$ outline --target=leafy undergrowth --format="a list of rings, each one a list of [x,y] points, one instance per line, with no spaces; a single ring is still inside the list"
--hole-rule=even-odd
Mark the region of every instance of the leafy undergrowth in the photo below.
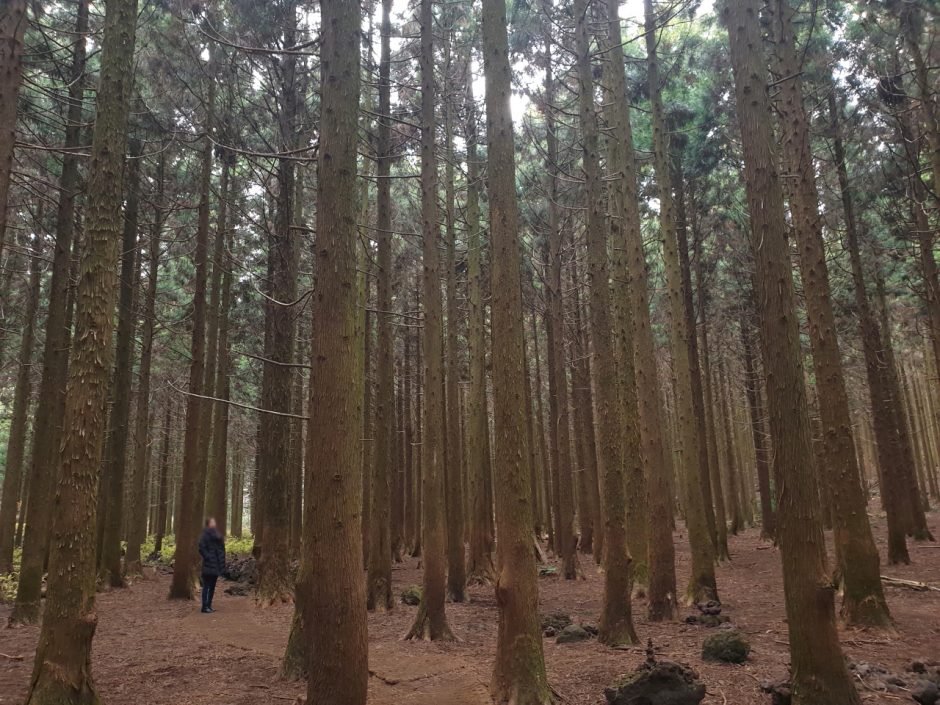
[[[14,549],[13,562],[13,571],[6,574],[0,574],[0,604],[7,603],[12,603],[15,598],[20,566],[22,555],[22,549],[18,547]]]
[[[172,564],[175,555],[176,545],[174,536],[165,536],[162,545],[159,557],[154,556],[155,545],[154,536],[148,536],[142,545],[141,552],[147,561],[168,565]],[[231,555],[246,555],[251,553],[254,540],[252,536],[248,535],[240,538],[227,538],[225,542],[226,552]]]

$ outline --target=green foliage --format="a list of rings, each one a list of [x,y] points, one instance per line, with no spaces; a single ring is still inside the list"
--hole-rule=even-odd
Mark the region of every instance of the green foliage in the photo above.
[[[0,574],[0,604],[12,603],[15,598],[22,555],[22,548],[15,548],[13,556],[13,571],[6,574]]]
[[[228,538],[225,543],[227,555],[246,555],[251,553],[254,541],[252,535],[246,535],[240,538]],[[171,564],[174,558],[176,548],[174,535],[164,537],[159,557],[156,562],[167,565]],[[155,547],[155,536],[151,535],[146,538],[141,548],[141,553],[145,560],[152,561]]]

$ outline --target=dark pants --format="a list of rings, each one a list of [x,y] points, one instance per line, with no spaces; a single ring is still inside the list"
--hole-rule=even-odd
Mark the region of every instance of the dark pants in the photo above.
[[[202,609],[211,608],[218,576],[202,574]]]

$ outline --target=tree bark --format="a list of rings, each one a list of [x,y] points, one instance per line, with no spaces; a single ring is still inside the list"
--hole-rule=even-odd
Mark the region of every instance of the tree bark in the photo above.
[[[394,402],[394,340],[392,328],[392,211],[390,173],[391,168],[390,75],[391,0],[382,0],[381,41],[379,73],[379,99],[378,112],[376,237],[378,241],[377,264],[377,305],[378,329],[376,374],[377,378],[374,467],[372,472],[371,547],[369,552],[367,606],[370,611],[380,607],[387,610],[393,608],[391,564],[391,479],[398,471],[394,442],[395,423]]]
[[[130,143],[128,160],[125,170],[125,203],[117,314],[117,327],[107,440],[98,501],[99,552],[98,561],[101,580],[114,589],[125,586],[121,562],[121,547],[125,481],[127,472],[127,448],[130,424],[134,353],[137,312],[135,306],[139,284],[139,270],[137,266],[140,168],[141,144],[135,139]]]
[[[316,290],[313,296],[313,347],[305,482],[309,498],[304,507],[304,550],[297,590],[302,623],[318,627],[304,630],[308,670],[307,700],[322,705],[366,705],[368,680],[368,656],[365,582],[362,575],[362,537],[359,524],[361,505],[362,358],[357,349],[357,227],[357,146],[360,67],[361,10],[358,0],[321,0],[321,24],[332,29],[321,36],[321,116],[317,189]],[[343,623],[339,631],[319,628],[325,623]]]
[[[499,533],[496,596],[499,613],[496,655],[490,690],[497,705],[547,705],[553,701],[546,677],[538,612],[538,580],[532,543],[534,527],[529,495],[524,402],[523,315],[521,291],[521,265],[515,173],[513,129],[510,107],[511,79],[505,0],[482,0],[482,26],[486,103],[490,216],[492,251],[492,341],[492,355],[494,402],[496,501]]]
[[[810,124],[803,102],[802,69],[794,25],[795,10],[788,0],[774,0],[772,7],[775,39],[776,72],[781,79],[776,100],[783,140],[781,149],[790,179],[790,209],[800,253],[800,262],[823,433],[837,556],[840,562],[839,570],[844,586],[842,616],[849,625],[887,627],[891,622],[880,577],[879,558],[867,514],[867,501],[863,493],[853,438],[849,406],[836,328],[810,141]]]
[[[440,281],[440,253],[439,210],[437,202],[438,179],[435,152],[435,99],[433,27],[434,22],[432,0],[421,0],[420,11],[421,39],[421,210],[423,245],[423,263],[424,327],[423,332],[424,394],[422,446],[422,535],[424,563],[423,594],[418,613],[407,637],[413,639],[450,640],[453,636],[446,619],[444,604],[445,596],[446,540],[444,520],[444,423],[445,405],[443,397],[443,323]]]
[[[51,518],[52,495],[58,478],[57,456],[62,428],[71,336],[70,276],[75,248],[75,197],[79,184],[79,156],[73,150],[80,146],[84,102],[86,50],[85,42],[74,42],[69,87],[69,105],[64,140],[65,150],[59,184],[54,253],[48,298],[45,340],[43,345],[42,372],[36,408],[31,457],[27,480],[30,495],[33,499],[27,506],[19,584],[10,619],[10,624],[35,622],[39,620],[42,580],[48,547]],[[76,7],[75,34],[82,37],[88,30],[88,0],[79,0]]]
[[[679,430],[677,459],[683,474],[686,521],[692,555],[692,569],[686,596],[690,603],[717,599],[714,565],[714,550],[706,517],[702,485],[698,427],[695,421],[692,375],[684,292],[677,235],[675,203],[671,181],[668,139],[665,129],[657,51],[658,34],[651,0],[644,0],[648,73],[653,130],[654,164],[660,202],[660,224],[670,316],[670,336],[673,359],[677,419]]]
[[[156,299],[160,253],[160,237],[165,217],[163,206],[164,158],[160,158],[157,178],[158,192],[150,241],[148,245],[149,262],[148,281],[144,305],[140,365],[134,439],[134,463],[132,481],[131,529],[128,534],[124,563],[124,574],[129,575],[139,574],[141,570],[141,545],[146,537],[147,499],[146,484],[148,460],[150,453],[150,409],[152,401],[150,395]]]
[[[216,80],[214,75],[209,75],[208,80],[200,183],[200,200],[198,209],[196,238],[193,258],[195,270],[189,379],[189,393],[186,398],[181,485],[174,568],[169,597],[173,599],[193,599],[193,570],[197,563],[195,551],[204,511],[206,470],[200,450],[209,410],[207,402],[196,395],[203,395],[205,384],[206,348],[206,324],[210,198],[213,156],[213,143],[211,136],[214,126]]]
[[[112,366],[112,318],[116,301],[118,252],[122,228],[121,208],[123,169],[132,75],[128,68],[133,62],[138,4],[133,0],[107,0],[101,54],[97,112],[90,160],[84,244],[75,311],[76,332],[66,393],[63,442],[60,451],[60,475],[53,512],[54,517],[45,610],[26,701],[29,705],[92,704],[99,702],[91,674],[91,647],[97,621],[95,609],[95,517],[109,376]]]
[[[770,428],[774,444],[775,475],[787,487],[780,497],[778,538],[783,566],[784,590],[791,658],[791,680],[794,705],[857,704],[861,702],[845,663],[836,631],[832,584],[827,573],[824,538],[820,516],[796,310],[796,301],[788,249],[783,197],[771,147],[775,144],[772,128],[758,4],[755,0],[730,0],[722,15],[728,31],[745,168],[744,176],[750,217],[769,404]]]
[[[23,324],[6,453],[6,462],[0,506],[0,574],[10,573],[13,569],[13,555],[17,512],[21,499],[22,474],[28,426],[28,414],[32,394],[31,369],[35,336],[35,321],[39,303],[42,272],[39,247],[40,240],[36,239],[32,244],[28,267],[29,273],[26,289],[26,302],[23,312]]]

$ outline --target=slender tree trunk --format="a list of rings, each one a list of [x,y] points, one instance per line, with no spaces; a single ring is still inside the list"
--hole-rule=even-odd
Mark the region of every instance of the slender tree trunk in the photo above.
[[[0,260],[3,254],[8,216],[8,204],[16,136],[18,97],[23,74],[22,61],[25,30],[28,24],[26,0],[6,0],[0,8]]]
[[[465,83],[466,134],[467,150],[467,197],[465,207],[465,215],[467,222],[467,275],[469,310],[468,327],[469,377],[467,435],[467,460],[471,499],[468,578],[471,582],[488,583],[495,577],[488,533],[490,507],[486,490],[486,479],[491,473],[488,440],[489,433],[486,386],[485,310],[483,300],[482,264],[484,244],[480,224],[479,194],[481,189],[480,164],[477,149],[477,112],[469,73],[471,65],[469,57],[465,61],[465,69],[468,73]]]
[[[656,50],[658,36],[652,0],[645,0],[646,43],[654,145],[654,165],[660,201],[660,223],[670,316],[670,335],[674,369],[677,419],[680,433],[677,455],[684,480],[685,515],[692,555],[692,568],[687,594],[688,602],[698,602],[717,598],[714,564],[714,548],[710,536],[703,498],[698,428],[694,418],[695,410],[684,291],[676,225],[676,212],[670,173],[668,140],[663,112],[659,66]]]
[[[125,205],[117,316],[118,320],[111,394],[112,402],[109,416],[107,440],[98,501],[99,552],[98,561],[101,578],[114,588],[125,587],[121,562],[121,548],[125,478],[127,471],[127,447],[130,428],[130,418],[137,311],[135,304],[139,282],[139,269],[136,265],[138,234],[140,163],[141,146],[135,138],[130,145],[128,162],[126,168]]]
[[[379,102],[376,228],[378,242],[377,265],[377,316],[378,320],[376,413],[375,418],[375,460],[372,474],[371,547],[369,552],[367,606],[371,610],[378,608],[391,609],[393,605],[391,576],[391,479],[398,471],[394,446],[395,419],[394,406],[394,341],[392,329],[392,211],[390,173],[391,166],[390,73],[391,0],[382,0],[381,41],[379,73]]]
[[[496,597],[499,613],[496,656],[490,690],[497,705],[547,705],[553,701],[546,675],[538,613],[537,573],[532,543],[534,527],[530,504],[525,442],[523,323],[519,237],[512,120],[510,108],[511,78],[505,0],[482,0],[482,27],[486,100],[490,217],[492,245],[492,338],[500,343],[492,346],[494,403],[496,500],[499,532]]]
[[[159,556],[167,526],[169,509],[168,502],[170,495],[170,480],[169,476],[171,427],[172,421],[172,402],[165,400],[165,414],[160,451],[159,482],[157,505],[157,517],[155,530],[154,553]]]
[[[124,565],[124,574],[133,575],[141,573],[141,546],[146,536],[147,500],[146,484],[148,461],[150,454],[150,409],[152,401],[150,395],[156,299],[160,253],[160,237],[165,217],[163,207],[164,160],[162,156],[158,168],[157,182],[158,186],[157,202],[148,250],[149,258],[148,281],[144,304],[141,352],[134,439],[134,464],[132,481],[131,528],[128,534]]]
[[[207,380],[212,379],[212,391],[211,395],[224,401],[212,405],[212,420],[209,432],[211,438],[206,495],[206,514],[216,519],[218,532],[224,537],[227,532],[226,513],[227,451],[229,427],[229,406],[226,402],[230,395],[229,371],[231,366],[229,334],[232,299],[232,266],[226,253],[227,247],[231,240],[228,221],[228,203],[230,188],[230,173],[235,157],[226,151],[220,155],[222,166],[220,178],[216,239],[214,245],[212,279],[209,310],[211,312],[207,345],[209,357],[215,361],[207,372]],[[219,279],[218,292],[213,292],[217,275]]]
[[[793,281],[787,239],[783,197],[772,152],[774,142],[767,89],[767,74],[763,57],[758,3],[753,0],[730,0],[722,15],[728,30],[745,169],[744,177],[750,214],[765,365],[767,375],[770,428],[774,444],[775,476],[785,484],[786,492],[781,493],[778,532],[783,568],[785,602],[790,645],[793,705],[821,705],[835,703],[855,705],[861,702],[845,663],[836,631],[832,584],[827,573],[825,546],[818,504]]]
[[[774,502],[770,479],[770,464],[771,452],[769,446],[769,438],[765,429],[762,393],[762,381],[757,374],[753,349],[752,336],[743,323],[741,329],[741,338],[745,371],[745,387],[748,403],[755,456],[761,507],[761,537],[767,539],[774,539],[776,532],[776,526]]]
[[[851,420],[833,309],[811,149],[809,120],[803,103],[801,55],[796,44],[794,22],[795,10],[788,0],[773,0],[776,65],[776,73],[781,77],[776,100],[783,140],[781,152],[791,177],[790,209],[800,253],[801,270],[824,439],[836,548],[840,561],[839,571],[844,582],[842,615],[850,625],[888,627],[891,621],[880,578],[879,558],[867,514],[852,434]]]
[[[888,539],[888,563],[910,563],[906,541],[909,519],[903,487],[903,481],[899,476],[904,457],[898,425],[899,419],[895,397],[891,394],[887,377],[890,372],[882,358],[883,338],[865,286],[865,274],[862,266],[853,196],[850,187],[840,129],[841,120],[834,95],[830,95],[829,106],[831,124],[833,131],[833,147],[844,211],[846,246],[849,252],[852,271],[856,307],[858,311],[878,456],[880,486],[887,517]]]
[[[453,88],[452,31],[449,8],[444,14],[448,19],[445,24],[444,54],[445,96],[443,109],[445,140],[445,221],[446,230],[445,253],[445,277],[447,297],[445,365],[446,464],[445,468],[447,547],[447,595],[452,602],[466,602],[466,555],[464,541],[464,512],[462,458],[460,443],[460,418],[458,350],[459,303],[457,297],[456,250],[456,223],[454,176],[455,156],[453,146],[454,123],[451,93]]]
[[[692,400],[698,443],[701,491],[707,528],[716,554],[721,552],[715,514],[712,483],[712,476],[718,474],[712,472],[708,450],[707,419],[705,408],[695,310],[693,295],[688,233],[690,226],[686,210],[685,180],[683,167],[681,146],[677,146],[671,157],[671,179],[674,190],[676,221],[676,237],[681,275],[686,336],[688,343],[692,390]],[[691,208],[695,213],[694,202]],[[692,238],[697,237],[693,231]]]
[[[112,366],[112,318],[116,301],[118,251],[122,228],[121,205],[124,158],[132,76],[128,68],[133,62],[137,12],[136,0],[107,0],[101,54],[97,112],[90,160],[84,245],[75,312],[76,335],[66,394],[63,443],[60,452],[60,478],[56,495],[45,610],[26,702],[30,705],[92,705],[99,701],[91,675],[91,647],[97,621],[95,609],[95,516],[109,376]]]
[[[78,248],[75,238],[75,197],[79,183],[79,157],[73,150],[80,146],[84,102],[85,42],[74,42],[69,87],[69,105],[64,140],[65,152],[62,158],[62,170],[59,183],[54,252],[48,299],[45,338],[43,346],[42,369],[33,430],[32,452],[27,479],[31,501],[27,506],[19,584],[9,623],[31,623],[39,620],[41,592],[52,514],[52,496],[58,477],[58,452],[62,426],[71,336],[70,274],[73,261],[73,250]],[[79,0],[76,7],[75,35],[82,36],[88,29],[88,0]],[[3,126],[12,123],[0,121]]]
[[[266,309],[270,334],[265,354],[268,361],[267,389],[262,388],[262,407],[278,414],[260,414],[262,446],[259,450],[265,487],[263,492],[264,540],[258,571],[257,600],[263,604],[292,601],[293,595],[290,548],[291,430],[291,397],[296,370],[293,366],[297,310],[298,248],[296,230],[293,226],[295,187],[295,164],[290,158],[281,158],[277,170],[278,189],[274,228],[269,241],[270,300]],[[279,128],[281,149],[287,151],[295,147],[298,96],[296,82],[296,54],[289,54],[281,59],[280,72]],[[294,46],[297,16],[295,3],[291,1],[284,7],[286,27],[283,40],[287,46]]]
[[[17,511],[21,500],[22,472],[28,426],[28,414],[32,394],[31,369],[35,336],[35,327],[40,295],[42,272],[38,239],[33,243],[29,263],[26,303],[23,312],[23,324],[6,453],[6,462],[0,506],[0,574],[10,573],[13,569],[13,556]]]
[[[312,499],[304,507],[304,551],[297,591],[302,623],[318,627],[303,630],[308,665],[308,701],[324,705],[365,705],[367,696],[368,658],[365,582],[362,578],[362,538],[359,522],[362,494],[360,462],[362,419],[361,352],[357,352],[357,199],[357,113],[359,108],[361,12],[358,0],[321,0],[321,24],[333,30],[323,34],[321,53],[321,116],[317,199],[316,292],[313,297],[313,349],[305,484]],[[339,631],[319,628],[328,622],[343,623]]]
[[[445,405],[443,397],[442,305],[440,283],[440,239],[437,197],[438,178],[435,151],[435,99],[433,27],[434,21],[432,0],[421,0],[420,9],[421,41],[421,208],[423,251],[424,326],[423,330],[424,396],[422,443],[422,532],[424,571],[422,601],[414,623],[407,636],[412,639],[448,640],[453,638],[445,613],[446,541],[444,515],[444,423]]]
[[[205,392],[207,280],[208,274],[208,248],[213,145],[211,134],[214,128],[216,81],[214,75],[208,77],[208,85],[200,182],[200,198],[195,247],[193,257],[195,271],[193,303],[189,381],[189,393],[186,398],[180,501],[173,575],[169,597],[173,599],[193,599],[193,570],[197,563],[195,551],[204,511],[206,468],[201,461],[201,440],[206,429],[208,413],[207,402],[199,397]]]

